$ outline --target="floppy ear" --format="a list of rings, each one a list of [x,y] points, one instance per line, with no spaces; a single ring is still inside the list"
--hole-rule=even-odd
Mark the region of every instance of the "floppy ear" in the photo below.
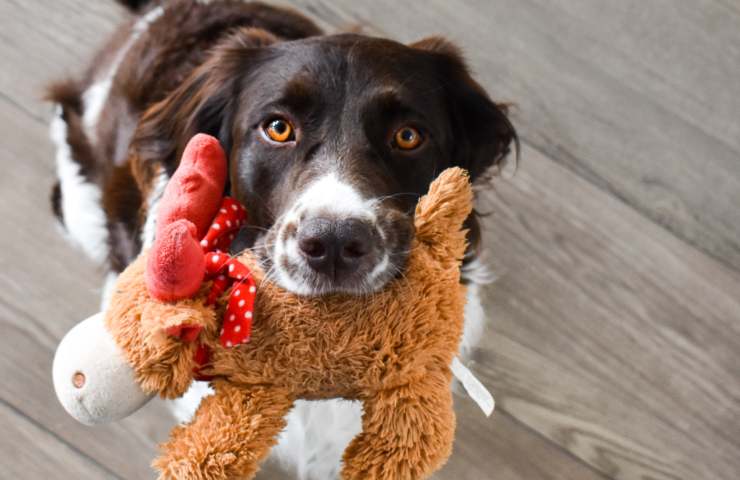
[[[425,51],[434,56],[437,63],[438,74],[445,84],[448,101],[448,108],[452,117],[455,151],[453,164],[468,170],[473,182],[490,170],[494,172],[505,160],[513,142],[518,152],[518,139],[515,129],[507,117],[506,105],[494,103],[483,89],[470,75],[459,49],[445,39],[438,37],[430,37],[409,45],[413,48]]]
[[[232,139],[231,128],[239,94],[239,85],[243,79],[258,62],[261,48],[276,42],[275,37],[267,31],[255,28],[240,28],[214,48],[206,61],[194,70],[184,82],[164,99],[150,107],[142,116],[132,140],[130,152],[135,179],[145,188],[162,165],[170,176],[175,170],[187,142],[197,133],[205,133],[218,138],[228,156]]]

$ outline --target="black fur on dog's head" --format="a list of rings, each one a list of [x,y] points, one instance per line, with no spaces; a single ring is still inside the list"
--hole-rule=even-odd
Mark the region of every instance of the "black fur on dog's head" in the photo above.
[[[218,136],[230,158],[230,192],[248,207],[254,247],[262,256],[274,280],[297,293],[316,294],[338,291],[366,293],[381,287],[403,268],[412,235],[412,216],[415,203],[437,174],[449,166],[465,167],[474,181],[504,160],[517,136],[502,107],[494,103],[470,76],[456,48],[436,37],[409,45],[353,34],[322,36],[279,43],[262,30],[244,29],[235,32],[173,93],[146,113],[133,140],[140,156],[176,159],[192,134],[203,132]],[[477,225],[471,216],[470,228],[477,236]]]

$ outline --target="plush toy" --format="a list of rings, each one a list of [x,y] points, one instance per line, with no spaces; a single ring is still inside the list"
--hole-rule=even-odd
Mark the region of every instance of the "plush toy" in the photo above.
[[[216,139],[200,134],[190,142],[160,204],[155,244],[120,275],[108,309],[72,329],[59,345],[54,364],[54,382],[61,404],[76,418],[88,424],[114,420],[130,414],[156,394],[166,398],[181,397],[194,379],[209,378],[215,393],[203,400],[191,423],[175,427],[153,465],[165,479],[207,479],[252,478],[285,424],[285,417],[296,399],[346,398],[363,401],[362,431],[344,452],[342,477],[346,479],[425,479],[445,462],[451,452],[455,426],[450,385],[450,366],[457,351],[463,325],[464,287],[460,283],[460,264],[466,244],[462,223],[471,211],[472,193],[466,173],[455,167],[442,172],[415,208],[415,236],[404,273],[375,295],[363,296],[340,294],[312,297],[294,295],[267,281],[258,261],[248,252],[232,258],[225,252],[232,236],[246,219],[246,211],[234,199],[222,199],[227,161]]]

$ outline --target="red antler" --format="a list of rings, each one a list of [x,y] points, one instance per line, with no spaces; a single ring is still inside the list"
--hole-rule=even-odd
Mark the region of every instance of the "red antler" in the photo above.
[[[198,291],[205,275],[205,260],[198,239],[203,238],[220,205],[226,179],[227,163],[224,151],[216,138],[203,134],[198,134],[189,141],[185,149],[179,166],[170,180],[160,202],[155,240],[148,257],[145,277],[147,288],[152,296],[163,301],[171,301],[189,297]]]

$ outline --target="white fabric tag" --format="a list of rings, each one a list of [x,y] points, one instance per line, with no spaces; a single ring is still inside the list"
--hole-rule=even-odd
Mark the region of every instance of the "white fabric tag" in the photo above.
[[[478,405],[487,417],[493,413],[495,406],[494,398],[486,388],[462,362],[456,356],[451,363],[451,370],[453,374],[462,384],[468,394]]]

